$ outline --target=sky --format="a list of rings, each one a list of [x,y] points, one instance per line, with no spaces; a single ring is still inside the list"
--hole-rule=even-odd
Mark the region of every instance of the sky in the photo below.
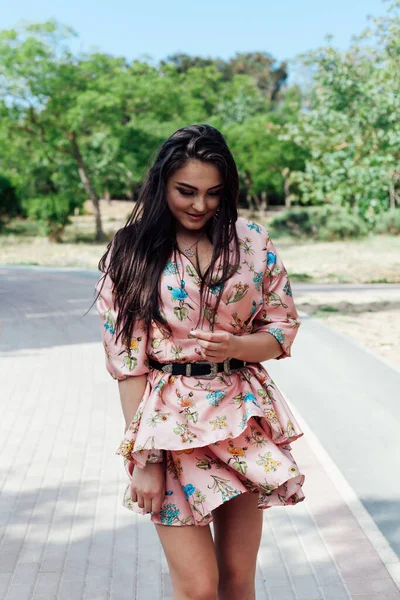
[[[360,33],[368,24],[367,15],[380,16],[385,14],[388,5],[382,0],[273,0],[197,0],[145,0],[137,1],[117,0],[0,0],[0,29],[9,29],[22,20],[38,22],[53,18],[64,24],[71,26],[80,35],[75,47],[85,51],[96,49],[117,56],[123,56],[129,59],[140,58],[156,62],[178,52],[209,57],[227,59],[239,52],[267,51],[279,61],[293,59],[296,55],[324,44],[326,34],[333,34],[333,44],[342,49],[348,48],[352,35]]]

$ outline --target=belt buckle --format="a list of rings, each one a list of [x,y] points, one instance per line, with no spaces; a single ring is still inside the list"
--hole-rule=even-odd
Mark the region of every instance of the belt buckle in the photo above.
[[[161,371],[168,374],[172,374],[173,366],[173,364],[171,363],[167,363],[166,365],[161,368]]]
[[[216,377],[218,370],[218,363],[206,361],[196,361],[196,364],[206,364],[210,365],[210,374],[206,375],[195,375],[194,377],[198,379],[213,379]]]
[[[227,375],[231,375],[232,373],[232,371],[230,367],[230,358],[228,358],[223,361],[224,369],[224,373]]]

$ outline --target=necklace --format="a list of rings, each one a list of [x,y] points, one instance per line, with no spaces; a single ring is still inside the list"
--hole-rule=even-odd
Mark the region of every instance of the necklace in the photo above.
[[[195,245],[196,247],[202,237],[204,237],[204,232],[193,244],[185,248],[183,248],[183,253],[188,257],[192,257],[195,255],[195,251],[193,248]],[[184,243],[181,237],[180,240]]]

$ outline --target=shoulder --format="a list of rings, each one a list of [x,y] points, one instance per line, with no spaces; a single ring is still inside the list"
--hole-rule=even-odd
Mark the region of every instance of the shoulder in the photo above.
[[[247,237],[256,242],[265,243],[269,238],[269,233],[267,229],[261,224],[252,220],[248,219],[244,217],[238,217],[236,224],[236,228],[239,238],[243,238]]]

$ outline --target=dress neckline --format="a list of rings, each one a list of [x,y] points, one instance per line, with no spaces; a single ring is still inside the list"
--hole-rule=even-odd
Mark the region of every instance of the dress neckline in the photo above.
[[[177,246],[177,250],[181,256],[185,258],[188,261],[195,271],[197,276],[201,279],[204,277],[198,272],[198,271],[196,266],[185,253],[183,253]],[[209,263],[206,268],[206,270],[207,270],[209,266],[212,263]],[[216,262],[216,265],[218,262],[220,257],[219,257]]]

